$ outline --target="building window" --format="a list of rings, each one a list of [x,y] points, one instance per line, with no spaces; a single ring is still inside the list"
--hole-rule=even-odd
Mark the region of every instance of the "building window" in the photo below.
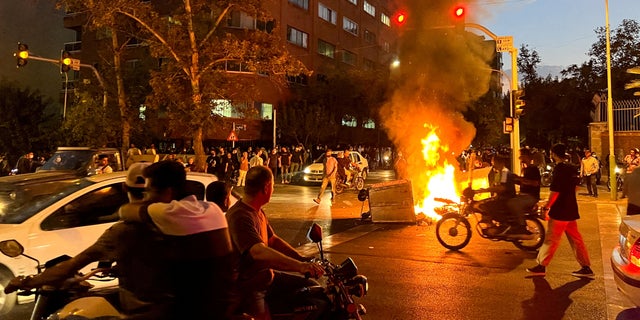
[[[213,115],[224,117],[233,117],[235,118],[240,117],[236,107],[229,100],[223,99],[216,99],[211,101],[212,108],[211,109],[211,115]]]
[[[318,16],[322,19],[335,25],[336,25],[337,21],[337,12],[327,7],[323,4],[322,3],[318,3]]]
[[[362,128],[371,129],[375,129],[376,127],[374,120],[370,119],[368,119],[364,121],[362,125],[364,127]]]
[[[287,79],[288,83],[293,84],[301,85],[304,86],[308,85],[308,76],[303,74],[304,75],[292,76],[287,76]]]
[[[290,3],[303,9],[308,10],[309,0],[289,0],[289,4]]]
[[[357,0],[346,0],[350,3],[352,3],[352,4],[357,6]]]
[[[369,43],[375,43],[376,41],[376,35],[372,32],[368,30],[365,30],[364,33],[364,40]]]
[[[387,41],[383,41],[382,47],[383,51],[388,53],[389,51],[390,53],[390,43]]]
[[[390,17],[383,13],[382,12],[380,18],[382,23],[388,26],[390,26]]]
[[[375,17],[375,7],[366,1],[364,1],[364,11],[373,17]]]
[[[232,11],[227,17],[227,27],[235,28],[250,29],[256,29],[256,20],[254,17],[250,16],[244,12],[238,11]]]
[[[357,36],[358,34],[358,24],[355,22],[346,17],[343,17],[343,29],[348,32],[352,34]]]
[[[299,30],[296,29],[289,26],[287,28],[287,39],[290,43],[306,48],[308,47],[308,34]]]
[[[319,39],[318,42],[318,53],[322,55],[326,56],[330,58],[334,58],[335,52],[335,46],[331,44]]]
[[[342,126],[351,127],[356,127],[357,125],[357,121],[355,117],[348,115],[344,115],[342,119]]]
[[[273,105],[271,104],[265,103],[261,103],[260,114],[260,118],[263,120],[272,120],[273,118]]]
[[[342,54],[342,62],[343,62],[350,65],[356,65],[356,59],[357,59],[355,54],[349,51],[344,50]]]

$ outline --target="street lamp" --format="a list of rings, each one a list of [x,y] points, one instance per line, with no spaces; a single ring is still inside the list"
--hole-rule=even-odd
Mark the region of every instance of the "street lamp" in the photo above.
[[[617,183],[615,175],[616,163],[614,149],[614,139],[613,116],[612,88],[611,69],[610,33],[608,0],[605,0],[606,37],[606,50],[607,72],[607,86],[608,90],[607,99],[607,120],[608,126],[609,148],[609,179],[611,187],[611,200],[617,200]]]

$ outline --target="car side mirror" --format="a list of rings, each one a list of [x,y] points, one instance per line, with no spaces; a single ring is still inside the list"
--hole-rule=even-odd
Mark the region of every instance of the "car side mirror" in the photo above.
[[[322,241],[322,227],[316,223],[313,223],[309,230],[307,234],[307,238],[313,242],[318,243]]]
[[[17,241],[13,239],[12,240],[8,240],[0,241],[0,252],[9,257],[14,258],[21,255],[24,251],[24,247]]]

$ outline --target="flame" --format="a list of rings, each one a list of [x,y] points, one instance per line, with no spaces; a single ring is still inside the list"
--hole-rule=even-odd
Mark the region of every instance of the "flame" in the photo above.
[[[435,199],[440,198],[448,199],[457,202],[460,200],[461,191],[469,185],[469,181],[474,189],[485,187],[488,185],[486,170],[481,170],[477,172],[472,171],[468,172],[468,178],[464,176],[463,171],[457,170],[455,166],[449,163],[447,155],[455,156],[449,150],[449,146],[442,143],[437,133],[438,127],[425,124],[424,127],[430,129],[427,135],[422,141],[422,156],[424,160],[423,172],[420,173],[418,178],[413,177],[414,183],[421,183],[425,188],[416,188],[422,190],[422,194],[416,195],[417,200],[414,206],[414,212],[417,214],[422,213],[432,220],[436,221],[440,219],[440,215],[437,214],[434,209],[443,205],[441,201]]]

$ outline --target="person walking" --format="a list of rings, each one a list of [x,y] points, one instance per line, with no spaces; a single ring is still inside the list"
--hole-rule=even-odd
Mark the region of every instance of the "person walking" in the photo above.
[[[599,169],[599,162],[596,158],[592,156],[592,152],[588,149],[584,149],[585,157],[581,160],[580,173],[581,177],[583,177],[586,184],[588,193],[589,196],[598,197],[598,193],[596,181],[596,176]]]
[[[546,268],[550,263],[558,247],[563,233],[567,235],[569,243],[572,248],[577,261],[582,268],[571,273],[573,276],[593,279],[595,275],[591,269],[589,256],[581,234],[578,229],[577,220],[580,218],[576,196],[576,188],[577,182],[576,171],[574,167],[564,161],[566,152],[566,147],[562,144],[555,144],[551,150],[551,156],[556,165],[553,172],[553,177],[551,182],[549,199],[547,204],[549,220],[546,234],[545,241],[539,251],[537,258],[537,265],[525,270],[533,275],[542,276],[546,275]]]
[[[640,168],[635,168],[631,173],[626,176],[623,186],[623,193],[628,196],[627,209],[627,215],[635,215],[640,214]]]
[[[328,183],[331,183],[331,201],[333,201],[336,194],[336,180],[338,165],[337,160],[332,155],[332,149],[327,149],[325,153],[324,168],[324,175],[321,187],[317,197],[312,200],[317,204],[320,204],[322,195],[326,188]]]

